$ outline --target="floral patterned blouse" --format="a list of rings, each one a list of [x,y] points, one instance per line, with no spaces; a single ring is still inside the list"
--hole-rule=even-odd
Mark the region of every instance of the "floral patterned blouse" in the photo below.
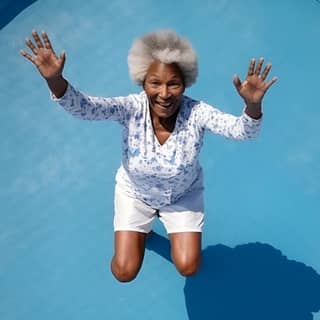
[[[116,182],[122,185],[129,195],[141,200],[156,209],[174,202],[191,190],[202,177],[202,171],[199,161],[199,155],[203,142],[204,132],[208,130],[214,133],[229,138],[241,140],[255,138],[260,131],[262,120],[253,119],[244,113],[239,117],[225,113],[201,101],[197,101],[187,96],[183,96],[174,130],[164,144],[160,144],[154,132],[150,115],[148,97],[144,91],[139,94],[133,94],[123,97],[114,97],[106,98],[89,96],[79,91],[69,84],[63,97],[58,99],[52,95],[52,99],[56,101],[67,111],[77,118],[88,120],[114,120],[122,124],[122,163],[116,175]]]

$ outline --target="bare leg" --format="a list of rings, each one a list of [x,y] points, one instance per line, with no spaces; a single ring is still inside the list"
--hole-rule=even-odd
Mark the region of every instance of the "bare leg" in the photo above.
[[[169,234],[170,239],[171,243],[171,255],[174,263],[178,271],[184,276],[190,276],[196,273],[200,267],[201,259],[201,232],[183,232],[179,233],[173,233]]]
[[[116,231],[115,234],[114,247],[115,245],[115,253],[113,258],[111,262],[111,270],[116,279],[122,282],[128,282],[134,279],[137,275],[141,267],[144,256],[145,248],[146,234],[144,233],[132,231]]]

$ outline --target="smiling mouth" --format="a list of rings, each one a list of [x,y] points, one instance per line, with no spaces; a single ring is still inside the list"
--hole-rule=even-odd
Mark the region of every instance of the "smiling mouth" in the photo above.
[[[163,108],[168,109],[169,109],[169,108],[174,106],[174,103],[173,102],[169,103],[162,103],[156,102],[157,105]]]

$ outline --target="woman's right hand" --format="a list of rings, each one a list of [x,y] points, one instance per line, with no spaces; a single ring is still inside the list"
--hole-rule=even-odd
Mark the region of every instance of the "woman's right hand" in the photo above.
[[[20,52],[23,56],[32,62],[37,68],[42,76],[48,81],[56,79],[61,78],[64,66],[65,60],[65,52],[62,52],[58,58],[55,53],[52,47],[49,39],[46,33],[42,31],[42,40],[36,31],[33,31],[32,34],[35,44],[29,39],[26,39],[25,44],[30,48],[34,55],[32,55],[22,50]]]

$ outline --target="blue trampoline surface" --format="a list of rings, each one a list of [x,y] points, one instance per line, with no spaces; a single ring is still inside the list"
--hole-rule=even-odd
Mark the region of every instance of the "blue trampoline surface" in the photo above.
[[[320,112],[318,100],[320,41],[320,2],[312,0],[255,1],[251,0],[183,1],[162,1],[92,0],[87,2],[50,0],[20,2],[2,1],[0,20],[0,96],[2,104],[0,127],[0,320],[40,319],[140,319],[299,320],[320,319],[320,151],[319,134]],[[32,30],[46,30],[57,52],[65,49],[67,56],[65,75],[72,84],[91,95],[116,96],[141,91],[129,80],[126,59],[132,40],[144,33],[158,28],[171,28],[190,39],[199,56],[200,75],[197,82],[185,94],[205,101],[227,112],[240,115],[243,105],[232,84],[233,73],[243,78],[250,58],[262,56],[273,63],[272,74],[280,78],[264,99],[264,125],[259,139],[248,142],[235,142],[207,133],[201,156],[205,177],[206,220],[203,237],[203,266],[196,276],[187,279],[179,275],[170,260],[168,239],[159,221],[154,226],[155,233],[148,242],[142,271],[133,282],[126,284],[118,283],[109,272],[109,262],[113,253],[113,199],[114,177],[121,160],[121,128],[113,122],[88,122],[74,119],[50,99],[47,87],[32,65],[18,54]]]

